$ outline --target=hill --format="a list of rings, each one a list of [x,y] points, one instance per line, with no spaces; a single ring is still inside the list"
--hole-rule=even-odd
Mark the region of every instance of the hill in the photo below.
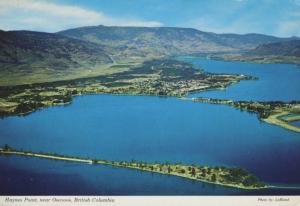
[[[283,63],[300,64],[300,40],[294,39],[296,40],[289,40],[278,42],[272,43],[262,44],[253,49],[244,52],[232,54],[225,54],[215,55],[212,57],[219,58],[231,61],[243,61],[247,62],[268,63]]]
[[[209,32],[205,32],[189,28],[161,27],[137,27],[92,26],[66,30],[56,33],[48,33],[29,31],[0,31],[0,85],[7,85],[26,84],[64,80],[103,75],[125,71],[148,60],[163,58],[172,56],[185,55],[222,54],[237,53],[251,50],[262,44],[274,43],[279,41],[286,42],[298,38],[281,38],[259,34],[248,34],[244,35],[234,34],[217,34]]]
[[[67,73],[80,73],[84,70],[92,69],[100,65],[112,63],[111,58],[104,52],[103,48],[98,45],[67,37],[57,34],[27,31],[0,31],[0,65],[2,77],[10,77],[6,79],[12,81],[14,76],[18,80],[23,80],[18,83],[30,83],[38,81],[51,80],[57,80],[62,78],[66,78]],[[1,83],[4,83],[5,79],[1,78]]]
[[[242,34],[244,35],[238,34],[219,34],[218,36],[221,42],[226,45],[231,45],[236,48],[238,48],[242,50],[249,50],[253,49],[262,44],[266,44],[276,42],[283,42],[298,39],[297,37],[285,38],[281,38],[273,36],[261,34],[251,33],[249,34]]]
[[[282,41],[286,41],[293,38],[281,38],[259,34],[247,34],[243,35],[235,34],[217,34],[209,32],[205,32],[194,29],[188,28],[162,27],[127,27],[103,26],[94,26],[71,29],[59,32],[59,34],[74,38],[91,42],[114,49],[115,58],[133,57],[137,58],[154,57],[158,57],[168,55],[181,55],[205,53],[234,52],[252,49],[261,44]]]
[[[289,41],[279,42],[274,43],[264,44],[260,45],[254,49],[249,52],[249,54],[256,55],[268,55],[285,56],[289,56],[300,57],[300,40],[293,40]]]
[[[123,60],[128,58],[132,60],[136,59],[153,58],[157,58],[165,56],[179,55],[205,52],[232,51],[235,49],[215,42],[210,34],[193,29],[162,27],[118,27],[97,26],[93,27],[84,27],[67,30],[59,32],[59,34],[74,38],[91,42],[111,48],[113,51],[115,59]]]

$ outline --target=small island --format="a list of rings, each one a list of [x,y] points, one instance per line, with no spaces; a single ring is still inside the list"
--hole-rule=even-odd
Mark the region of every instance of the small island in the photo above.
[[[231,168],[220,166],[221,167],[215,166],[204,166],[183,164],[167,163],[157,163],[159,162],[151,163],[141,162],[132,160],[131,162],[125,161],[114,161],[95,159],[91,159],[78,157],[74,157],[56,154],[37,152],[16,150],[6,144],[3,148],[0,148],[0,155],[16,155],[33,157],[74,162],[92,164],[97,165],[106,165],[116,167],[121,167],[155,173],[177,176],[188,179],[192,180],[235,188],[251,190],[262,189],[271,187],[262,182],[256,177],[244,169],[242,168]]]
[[[268,123],[277,125],[292,131],[296,132],[300,132],[300,128],[289,123],[300,120],[300,101],[283,102],[279,101],[260,102],[252,101],[236,101],[223,99],[219,99],[205,98],[200,97],[196,98],[183,98],[181,99],[188,100],[199,102],[214,104],[219,104],[228,105],[236,108],[243,111],[254,112],[257,114],[259,119]]]

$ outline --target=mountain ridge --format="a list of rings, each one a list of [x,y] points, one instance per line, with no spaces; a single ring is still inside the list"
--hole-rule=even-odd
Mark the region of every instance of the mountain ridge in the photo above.
[[[240,34],[230,33],[222,33],[218,34],[218,33],[202,31],[194,28],[171,27],[136,27],[130,26],[132,27],[120,26],[106,26],[101,25],[97,26],[90,26],[80,27],[64,30],[57,32],[58,33],[68,36],[76,37],[82,39],[82,37],[72,32],[81,32],[81,33],[85,31],[85,33],[90,32],[101,32],[101,30],[106,31],[114,30],[118,30],[124,32],[129,30],[136,31],[151,31],[153,32],[165,30],[172,31],[170,30],[176,31],[176,30],[189,32],[190,33],[194,32],[195,33],[203,35],[210,40],[217,40],[217,39],[223,43],[229,43],[225,41],[231,40],[246,41],[254,45],[258,45],[264,43],[276,42],[289,40],[294,39],[300,39],[299,37],[278,37],[270,35],[255,33]]]
[[[250,51],[249,50],[249,54],[262,55],[274,55],[287,56],[291,56],[300,57],[300,40],[292,40],[288,41],[282,42],[277,42],[273,43],[265,44],[260,45],[254,49]]]
[[[0,70],[2,78],[0,82],[7,82],[4,84],[9,84],[11,79],[15,79],[12,81],[20,81],[20,83],[30,83],[45,79],[50,80],[63,79],[67,73],[86,73],[86,70],[90,70],[99,65],[106,65],[112,62],[111,58],[105,52],[101,46],[57,34],[43,32],[23,31],[0,31]]]
[[[290,40],[298,40],[298,37],[282,38],[261,34],[218,34],[211,32],[206,32],[191,28],[167,27],[130,27],[108,26],[99,25],[101,26],[89,26],[70,29],[54,33],[41,32],[21,30],[17,31],[4,31],[0,30],[0,85],[23,84],[70,79],[93,76],[127,70],[133,65],[142,63],[148,60],[166,58],[173,56],[188,55],[235,54],[244,53],[252,50],[263,44],[279,42],[286,42]]]
[[[113,54],[115,59],[122,61],[124,58],[133,60],[147,58],[160,58],[165,56],[190,55],[218,53],[230,53],[250,50],[255,48],[261,44],[298,39],[294,37],[287,38],[283,38],[261,34],[218,34],[211,32],[206,32],[191,28],[167,27],[136,27],[114,26],[106,26],[100,25],[98,26],[87,26],[64,30],[56,33],[66,36],[97,44],[111,49],[107,51]]]
[[[52,53],[56,58],[59,58],[59,55],[67,55],[70,61],[73,61],[74,65],[79,63],[71,58],[75,55],[74,51],[78,52],[78,58],[80,58],[80,55],[88,55],[91,59],[89,60],[94,61],[101,60],[104,62],[109,62],[109,57],[103,54],[103,49],[90,43],[86,42],[76,39],[57,34],[42,32],[28,31],[24,30],[18,31],[0,31],[0,44],[1,48],[0,52],[0,62],[5,63],[21,63],[29,60],[18,54],[18,52],[30,53],[33,56],[30,58],[40,57],[44,60],[48,58],[51,54],[52,50],[57,53]],[[16,49],[13,51],[9,50],[11,49]],[[97,56],[92,55],[97,53]],[[101,53],[103,56],[100,57]]]

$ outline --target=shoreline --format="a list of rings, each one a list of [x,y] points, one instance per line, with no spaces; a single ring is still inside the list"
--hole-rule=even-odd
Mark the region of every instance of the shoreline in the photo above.
[[[104,95],[125,96],[148,96],[157,97],[174,98],[181,99],[193,93],[214,90],[221,90],[225,89],[231,85],[239,83],[241,80],[236,80],[231,82],[230,83],[230,84],[225,87],[221,87],[209,86],[205,87],[205,88],[187,91],[184,95],[163,95],[159,94],[143,93],[124,93],[104,92],[88,92],[80,94],[71,95],[69,101],[57,103],[48,104],[37,108],[32,108],[29,110],[25,112],[14,113],[1,114],[0,112],[0,118],[3,118],[15,116],[25,116],[35,112],[49,107],[58,106],[64,106],[72,104],[74,98],[81,96],[92,95]]]
[[[0,86],[0,117],[4,118],[9,116],[26,115],[43,108],[59,105],[71,103],[74,96],[90,94],[134,95],[160,96],[169,97],[181,97],[186,96],[192,93],[217,89],[224,89],[243,80],[257,80],[257,77],[240,74],[226,74],[210,73],[200,69],[196,69],[192,64],[174,59],[162,59],[158,60],[147,61],[138,67],[134,67],[128,70],[118,73],[87,78],[81,78],[63,81],[39,83],[29,85],[7,86]]]
[[[208,57],[207,58],[208,54],[204,54],[196,56],[182,56],[185,58],[199,58],[215,60],[215,61],[234,62],[244,63],[255,64],[283,64],[300,66],[300,59],[297,59],[297,57],[293,59],[287,60],[289,59],[278,59],[278,55],[276,60],[276,56],[269,56],[267,55],[262,59],[257,56],[240,56],[240,54],[236,54],[236,56],[226,56],[227,55],[229,54],[230,55],[230,53],[225,54],[225,56],[221,53],[222,54],[213,54],[209,55],[209,59]]]
[[[257,114],[257,118],[262,121],[267,122],[265,123],[276,125],[288,130],[295,132],[300,133],[300,128],[289,124],[289,122],[298,121],[300,118],[300,114],[296,114],[296,116],[280,119],[280,117],[291,114],[295,114],[291,111],[288,111],[290,105],[296,106],[300,105],[300,102],[295,103],[291,103],[281,102],[282,103],[274,102],[266,102],[244,101],[236,101],[228,99],[216,99],[196,97],[189,98],[187,97],[181,97],[180,99],[184,101],[198,102],[202,103],[213,104],[227,105],[242,111],[254,112]],[[264,106],[265,103],[265,107],[268,108],[273,105],[277,105],[272,110],[266,109],[262,109]]]
[[[288,124],[288,122],[292,122],[293,121],[288,121],[286,122],[279,119],[281,116],[291,114],[288,112],[281,112],[283,113],[279,113],[271,115],[267,118],[265,119],[261,119],[264,121],[270,124],[272,124],[282,127],[291,131],[297,132],[300,133],[300,128],[297,127],[290,124]]]
[[[75,162],[89,164],[95,164],[126,168],[149,172],[166,175],[170,175],[180,177],[191,180],[222,186],[248,190],[254,190],[265,189],[270,188],[270,185],[263,184],[260,186],[245,186],[240,183],[238,184],[219,182],[218,179],[214,181],[210,181],[207,179],[199,179],[199,176],[191,175],[191,173],[184,173],[182,174],[176,171],[172,171],[173,168],[177,167],[181,169],[191,168],[196,166],[173,164],[169,164],[167,170],[154,170],[162,167],[166,167],[166,164],[158,163],[142,163],[143,165],[141,168],[138,163],[133,163],[113,161],[88,159],[76,157],[58,155],[56,154],[46,154],[31,152],[19,151],[10,149],[6,149],[0,148],[0,155],[10,155],[27,156],[31,157],[48,159]],[[227,172],[228,168],[224,168],[224,169],[218,172],[223,174]],[[201,167],[214,171],[214,169],[206,166]],[[249,173],[247,173],[247,176],[252,175]]]

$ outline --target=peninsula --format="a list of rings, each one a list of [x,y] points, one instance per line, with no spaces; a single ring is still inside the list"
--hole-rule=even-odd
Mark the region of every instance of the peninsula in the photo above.
[[[243,75],[227,74],[214,74],[205,72],[202,70],[193,68],[191,64],[169,59],[155,60],[147,61],[142,64],[116,64],[112,70],[117,72],[92,77],[61,81],[29,84],[23,85],[5,86],[0,87],[0,116],[21,115],[28,114],[40,108],[56,105],[69,104],[72,100],[72,96],[88,94],[117,94],[144,95],[167,96],[174,96],[181,97],[192,91],[201,91],[216,88],[225,88],[232,84],[236,83],[242,80],[256,79],[253,77]]]
[[[296,132],[300,132],[300,128],[289,123],[300,120],[300,101],[283,102],[279,101],[260,102],[252,101],[236,101],[223,99],[219,99],[205,98],[199,97],[197,98],[183,98],[181,99],[188,100],[199,102],[214,104],[219,104],[228,105],[244,111],[254,112],[257,113],[259,119],[268,123],[277,125],[292,131]]]
[[[125,161],[115,161],[92,159],[77,157],[66,156],[57,154],[53,154],[37,152],[25,151],[19,151],[14,149],[7,145],[0,149],[0,155],[16,155],[49,159],[91,164],[100,165],[106,165],[116,167],[120,167],[162,174],[176,176],[192,180],[197,181],[219,185],[237,188],[242,189],[246,189],[251,190],[268,188],[269,186],[262,182],[258,180],[258,178],[251,174],[247,171],[242,168],[235,168],[203,166],[182,164],[162,163],[150,163],[134,161],[129,162]]]

